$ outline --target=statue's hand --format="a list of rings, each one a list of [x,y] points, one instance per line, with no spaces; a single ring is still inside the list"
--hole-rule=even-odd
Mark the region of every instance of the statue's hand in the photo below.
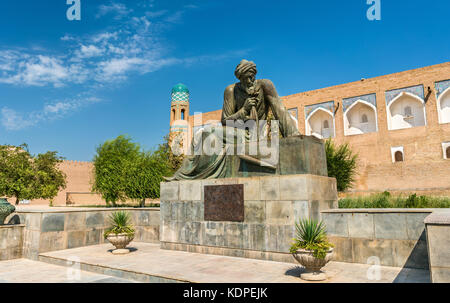
[[[249,97],[251,98],[247,98],[243,106],[244,110],[247,116],[250,112],[251,111],[252,107],[255,107],[258,101],[257,98],[253,97]]]

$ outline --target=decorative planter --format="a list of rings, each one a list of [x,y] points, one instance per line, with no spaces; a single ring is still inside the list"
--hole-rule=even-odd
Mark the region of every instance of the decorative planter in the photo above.
[[[301,274],[301,278],[305,280],[313,281],[317,281],[326,280],[326,275],[320,270],[333,258],[333,248],[331,248],[326,255],[324,259],[320,259],[313,256],[313,250],[298,249],[296,253],[292,255],[306,270],[306,272]]]
[[[4,222],[7,217],[15,211],[15,207],[9,203],[6,199],[0,199],[0,225],[4,225]]]
[[[107,240],[113,245],[117,248],[111,252],[114,254],[125,254],[130,252],[126,247],[134,238],[134,233],[133,235],[125,234],[111,234],[107,236]]]

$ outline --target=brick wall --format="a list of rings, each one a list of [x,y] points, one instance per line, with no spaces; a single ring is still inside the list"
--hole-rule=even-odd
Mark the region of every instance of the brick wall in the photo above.
[[[93,162],[71,161],[64,161],[59,166],[62,171],[67,175],[67,187],[63,190],[59,192],[53,202],[53,206],[59,206],[66,205],[66,200],[77,205],[101,205],[106,204],[99,195],[93,194],[91,190],[93,179]],[[36,205],[48,205],[50,201],[40,199],[31,201],[31,204]]]

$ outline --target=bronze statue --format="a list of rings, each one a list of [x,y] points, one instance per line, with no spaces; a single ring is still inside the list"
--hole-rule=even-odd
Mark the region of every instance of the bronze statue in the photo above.
[[[222,123],[225,127],[227,120],[241,120],[245,121],[250,120],[266,120],[269,108],[271,109],[275,119],[279,121],[280,128],[282,136],[285,137],[300,135],[296,124],[282,103],[276,91],[275,87],[271,81],[267,79],[256,80],[255,78],[257,71],[255,63],[251,61],[242,60],[235,70],[235,76],[241,81],[227,87],[224,94],[224,101],[222,113]]]
[[[201,131],[195,134],[190,149],[190,153],[185,159],[181,167],[168,181],[177,180],[188,180],[233,177],[242,159],[253,163],[260,163],[257,158],[247,157],[233,157],[234,145],[244,143],[241,138],[245,141],[249,139],[248,133],[245,128],[229,127],[230,122],[244,123],[250,121],[256,121],[256,126],[259,131],[259,122],[267,119],[270,108],[276,121],[277,119],[282,137],[300,136],[296,123],[282,103],[272,82],[266,79],[256,80],[257,69],[254,62],[242,60],[235,70],[235,76],[241,81],[225,88],[222,116],[221,120],[223,127],[214,127],[210,129]],[[219,148],[220,152],[209,154],[195,153],[204,149],[202,145],[209,136],[213,136],[220,145]]]

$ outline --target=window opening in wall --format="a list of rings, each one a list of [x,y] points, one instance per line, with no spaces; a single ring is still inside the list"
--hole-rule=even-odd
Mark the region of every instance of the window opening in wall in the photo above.
[[[395,154],[395,162],[403,162],[403,153],[400,151],[396,151]]]
[[[328,120],[324,120],[323,122],[322,137],[325,138],[329,138],[330,136],[330,131],[329,122]]]
[[[366,114],[363,114],[361,118],[361,123],[368,123],[368,118]]]
[[[404,109],[404,120],[410,124],[413,128],[415,126],[414,121],[414,117],[412,113],[412,108],[410,106],[406,106]]]

